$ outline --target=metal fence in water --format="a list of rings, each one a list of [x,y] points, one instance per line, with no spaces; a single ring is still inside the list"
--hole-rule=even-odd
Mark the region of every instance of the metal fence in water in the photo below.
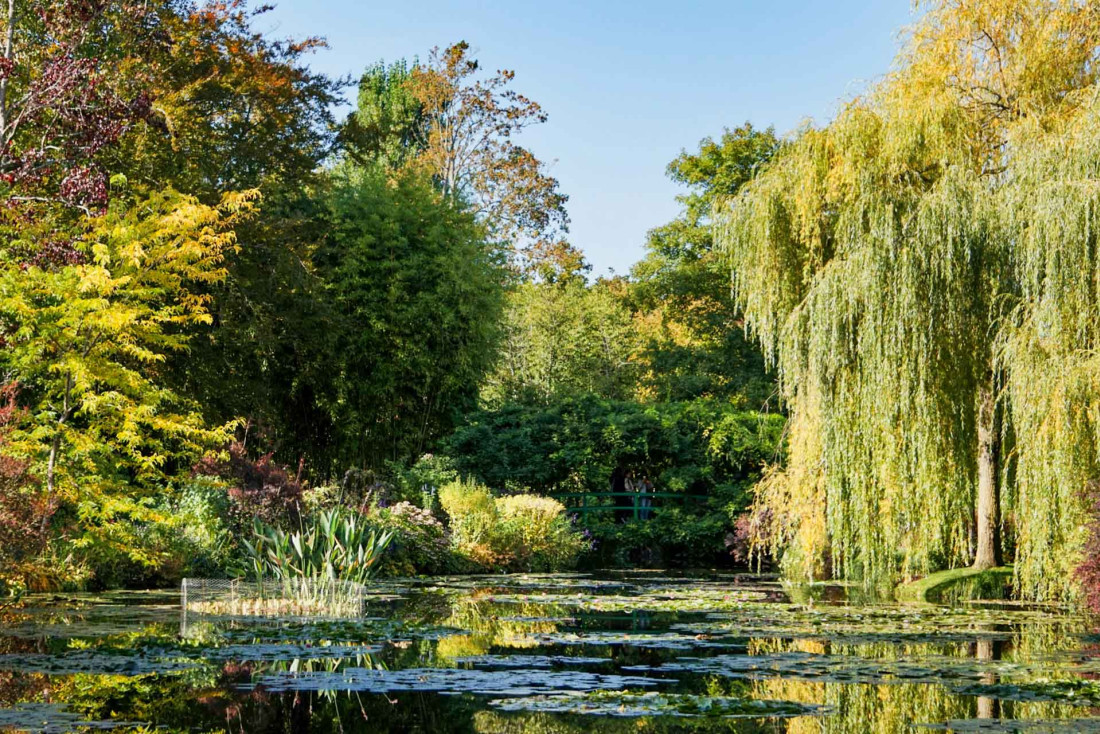
[[[181,605],[184,612],[230,616],[293,616],[354,617],[362,614],[369,590],[364,585],[352,582],[321,578],[267,579],[260,581],[249,581],[234,579],[185,578],[181,584]]]

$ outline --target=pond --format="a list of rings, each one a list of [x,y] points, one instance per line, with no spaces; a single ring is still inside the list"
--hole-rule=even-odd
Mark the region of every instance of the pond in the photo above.
[[[333,731],[516,732],[868,732],[923,731],[1100,732],[1100,638],[1085,619],[1054,608],[990,603],[944,606],[860,602],[839,587],[789,588],[765,577],[713,574],[687,576],[655,572],[439,578],[377,583],[356,620],[217,615],[182,608],[178,591],[38,596],[21,608],[0,612],[0,729],[52,732],[152,728],[174,731]]]

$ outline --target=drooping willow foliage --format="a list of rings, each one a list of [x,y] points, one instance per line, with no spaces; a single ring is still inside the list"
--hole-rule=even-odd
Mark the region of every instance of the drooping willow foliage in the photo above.
[[[1082,517],[1084,487],[1097,475],[1100,369],[1094,351],[1100,331],[1096,227],[1100,143],[1096,84],[1100,13],[1095,3],[1076,0],[942,0],[925,7],[893,71],[825,127],[801,129],[769,167],[722,209],[716,239],[730,259],[734,286],[748,324],[779,373],[791,416],[788,462],[759,485],[757,506],[770,521],[771,539],[792,576],[832,575],[874,582],[966,564],[973,560],[980,438],[999,452],[994,464],[1009,549],[1016,545],[1021,589],[1036,598],[1064,594]]]
[[[1017,572],[1025,587],[1041,598],[1063,594],[1078,556],[1089,498],[1100,476],[1100,268],[1100,87],[1077,94],[1081,106],[1078,114],[1043,131],[1037,124],[1025,125],[1015,132],[1019,166],[1013,185],[1005,188],[1002,206],[1008,231],[1013,235],[1013,262],[1020,293],[1019,302],[998,337],[999,354],[1009,376],[1007,396],[1018,441],[1014,505],[1018,536]]]

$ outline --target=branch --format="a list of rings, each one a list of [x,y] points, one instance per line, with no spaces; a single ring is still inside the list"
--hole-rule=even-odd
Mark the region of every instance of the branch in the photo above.
[[[8,0],[7,21],[3,58],[9,61],[13,61],[13,53],[15,18],[15,0]],[[7,140],[7,91],[9,79],[6,74],[0,81],[0,132]]]

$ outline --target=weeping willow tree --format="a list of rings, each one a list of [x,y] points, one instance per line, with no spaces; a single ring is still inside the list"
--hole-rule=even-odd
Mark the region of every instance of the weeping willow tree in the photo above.
[[[1100,323],[1100,86],[1074,92],[1066,101],[1074,106],[1073,114],[1044,126],[1034,119],[1013,130],[1012,147],[1017,151],[1013,184],[1005,187],[1002,205],[1004,221],[1013,239],[1013,260],[1020,298],[998,335],[998,355],[1008,377],[1006,397],[1015,431],[1019,435],[1013,496],[1018,537],[1017,573],[1024,588],[1040,599],[1067,595],[1087,514],[1100,486]]]
[[[731,261],[735,291],[749,326],[778,372],[791,412],[789,462],[766,477],[757,490],[757,506],[790,575],[856,578],[871,583],[948,567],[998,565],[1003,547],[1018,547],[1022,587],[1034,597],[1063,593],[1045,574],[1064,568],[1080,519],[1082,489],[1096,473],[1097,366],[1091,351],[1098,331],[1092,169],[1100,140],[1090,135],[1094,125],[1100,16],[1094,3],[1071,0],[942,0],[926,5],[892,71],[824,128],[801,129],[772,164],[721,210],[716,239]],[[1016,537],[1001,539],[1002,509],[1011,511]]]

